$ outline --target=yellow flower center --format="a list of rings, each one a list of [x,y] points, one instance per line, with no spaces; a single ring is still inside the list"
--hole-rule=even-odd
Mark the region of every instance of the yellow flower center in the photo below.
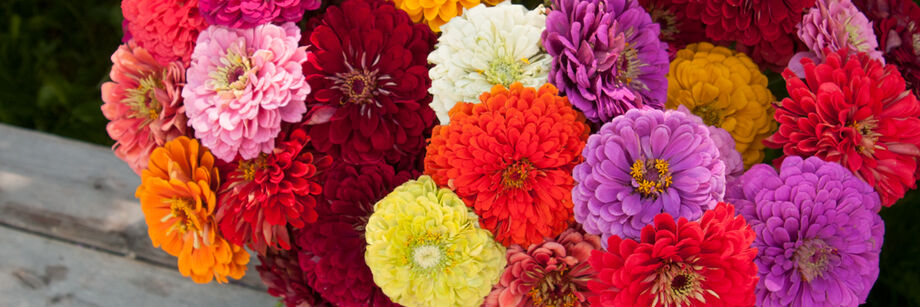
[[[630,176],[634,179],[636,190],[640,192],[643,197],[656,197],[665,191],[673,183],[671,174],[669,170],[669,163],[661,159],[653,159],[648,162],[638,159],[633,164],[630,170]]]
[[[438,247],[429,245],[417,246],[412,252],[413,258],[414,263],[423,269],[427,269],[436,266],[440,261],[442,257],[442,253]]]
[[[621,83],[641,88],[645,86],[642,84],[632,84],[634,80],[638,77],[641,72],[641,68],[646,65],[639,60],[638,51],[632,47],[630,43],[626,42],[623,49],[616,59],[617,74],[617,80]]]
[[[694,271],[692,266],[684,263],[670,263],[663,266],[653,275],[654,281],[652,285],[651,291],[655,297],[652,305],[671,306],[688,306],[692,305],[691,299],[705,303],[701,283],[705,277]]]
[[[220,58],[220,65],[218,69],[210,74],[213,88],[222,99],[232,99],[242,96],[248,84],[249,73],[253,70],[249,57],[238,50],[234,47],[229,47],[224,56]]]
[[[418,273],[424,273],[441,270],[448,270],[452,265],[455,258],[455,252],[447,248],[448,244],[445,244],[448,239],[440,234],[430,232],[420,237],[410,235],[409,240],[409,245],[407,250],[409,253],[408,257],[403,257],[403,261],[410,266],[412,270]]]
[[[480,72],[485,78],[487,82],[495,85],[500,84],[504,86],[510,86],[513,82],[518,81],[523,77],[524,71],[524,64],[529,64],[529,59],[523,58],[518,61],[513,59],[498,59],[490,63],[488,68],[485,70]]]
[[[810,282],[817,277],[822,276],[827,267],[831,257],[835,257],[838,252],[829,246],[821,239],[812,239],[804,242],[796,250],[793,256],[797,268],[803,281]]]
[[[502,173],[502,185],[507,188],[522,188],[530,177],[531,173],[535,168],[527,158],[514,162],[507,167]]]
[[[878,120],[871,117],[858,122],[854,122],[851,126],[860,136],[856,146],[856,150],[866,155],[872,155],[877,147],[876,143],[881,135],[880,133],[874,131],[874,129],[878,127]]]
[[[390,78],[387,76],[378,76],[378,70],[368,70],[363,68],[361,69],[353,69],[344,73],[336,73],[335,76],[329,78],[334,84],[332,88],[339,91],[343,94],[343,99],[338,102],[342,105],[349,103],[364,105],[371,105],[376,104],[376,96],[380,94],[387,94],[386,90],[378,89],[378,81],[382,81],[386,82]]]
[[[145,124],[150,121],[157,119],[162,108],[161,104],[156,98],[156,90],[163,88],[162,83],[154,76],[150,75],[138,80],[138,87],[133,89],[127,89],[125,97],[122,102],[132,110],[131,118],[146,118]]]
[[[568,269],[558,271],[553,271],[548,273],[540,280],[536,284],[528,293],[535,307],[536,306],[552,306],[571,307],[579,300],[575,293],[578,291],[575,284],[570,281],[566,274]]]
[[[168,233],[175,231],[179,231],[180,233],[184,234],[190,231],[194,232],[198,232],[200,229],[201,222],[195,212],[193,203],[186,199],[178,198],[174,198],[163,201],[170,205],[170,214],[163,217],[162,221],[164,222],[170,219],[175,219],[174,224],[169,228]]]
[[[257,172],[265,168],[266,166],[265,162],[267,155],[263,153],[257,157],[253,159],[247,160],[241,160],[238,164],[237,170],[240,174],[238,176],[246,181],[252,181],[254,178]]]
[[[712,103],[708,103],[706,104],[700,105],[693,108],[692,113],[698,116],[703,120],[706,125],[718,127],[721,123],[721,112],[716,108],[712,106]]]

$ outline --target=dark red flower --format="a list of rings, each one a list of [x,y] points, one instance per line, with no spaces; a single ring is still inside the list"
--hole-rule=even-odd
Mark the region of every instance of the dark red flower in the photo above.
[[[394,305],[374,282],[372,274],[364,259],[365,247],[364,228],[371,213],[375,202],[385,196],[397,186],[419,175],[418,171],[396,171],[387,164],[372,164],[356,166],[345,163],[338,163],[326,172],[322,203],[318,208],[319,216],[318,220],[297,232],[297,245],[300,250],[300,265],[303,270],[317,277],[309,283],[324,298],[337,306],[389,306]]]
[[[704,23],[707,37],[717,42],[738,42],[737,48],[747,54],[758,64],[776,70],[786,66],[793,54],[806,49],[795,35],[796,25],[802,20],[804,12],[815,5],[815,0],[674,0],[674,2],[687,2],[687,17],[700,20]]]
[[[664,213],[655,216],[653,225],[648,225],[643,228],[639,242],[614,236],[608,238],[608,251],[593,250],[589,261],[592,267],[599,272],[597,278],[587,285],[594,295],[589,297],[589,302],[596,306],[751,306],[755,303],[754,287],[758,280],[757,267],[753,262],[758,250],[750,246],[756,235],[743,217],[734,214],[734,206],[720,202],[716,208],[705,212],[700,220],[691,222],[682,217],[676,222],[670,214]]]
[[[884,54],[887,63],[896,65],[910,88],[915,94],[920,92],[920,6],[912,0],[853,0],[854,4],[859,8],[874,25],[874,29],[879,42],[879,48]]]
[[[330,157],[313,153],[310,147],[310,139],[304,125],[287,126],[278,137],[274,151],[250,160],[238,160],[226,176],[219,193],[219,207],[217,216],[222,234],[231,242],[242,245],[247,244],[262,255],[267,247],[290,249],[288,226],[298,229],[317,220],[315,197],[321,193],[322,188],[316,175],[333,163]]]
[[[296,250],[285,250],[269,249],[265,256],[258,256],[261,264],[255,267],[263,282],[268,288],[268,293],[273,296],[281,298],[287,307],[322,306],[330,306],[314,290],[307,285],[307,281],[310,279],[301,269],[298,262],[298,254]]]
[[[308,25],[309,36],[305,36],[310,56],[302,69],[313,91],[307,98],[307,122],[314,127],[309,131],[317,149],[354,164],[385,162],[395,164],[408,157],[415,157],[425,150],[425,141],[436,122],[435,114],[428,104],[433,100],[428,92],[431,82],[428,76],[427,56],[437,39],[425,24],[414,24],[406,13],[398,9],[390,2],[375,0],[347,0],[339,6],[330,6],[324,15],[312,19]]]
[[[659,37],[661,41],[668,43],[668,51],[671,58],[673,58],[677,51],[684,48],[687,44],[702,42],[707,40],[703,23],[699,19],[688,18],[686,8],[686,0],[639,0],[640,5],[649,13],[653,22],[660,24],[660,33]]]
[[[847,56],[847,49],[834,52],[827,49],[825,63],[816,65],[809,58],[802,61],[805,71],[805,80],[800,79],[787,69],[783,74],[790,97],[777,104],[774,117],[780,124],[778,131],[763,142],[769,147],[782,148],[785,155],[816,156],[828,162],[839,162],[876,189],[880,194],[883,206],[890,206],[903,196],[908,187],[914,188],[920,168],[920,105],[914,93],[905,90],[905,82],[894,65],[883,65],[862,53]],[[775,159],[774,164],[779,165],[783,159]]]

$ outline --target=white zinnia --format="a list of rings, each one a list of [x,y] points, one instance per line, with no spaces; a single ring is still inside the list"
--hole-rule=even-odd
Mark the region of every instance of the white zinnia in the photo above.
[[[428,73],[433,83],[429,91],[433,96],[432,106],[443,126],[449,122],[448,111],[458,102],[479,102],[478,97],[484,92],[489,92],[494,85],[499,84],[507,86],[514,82],[520,82],[526,87],[539,87],[547,82],[551,58],[543,49],[541,43],[541,35],[545,28],[545,17],[542,5],[531,12],[521,5],[511,4],[507,1],[492,8],[481,4],[463,12],[461,16],[455,17],[441,27],[442,33],[434,50],[427,59],[433,66]]]

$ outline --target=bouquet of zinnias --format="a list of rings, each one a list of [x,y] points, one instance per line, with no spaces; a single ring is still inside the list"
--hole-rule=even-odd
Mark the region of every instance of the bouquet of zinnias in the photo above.
[[[920,9],[910,0],[840,0],[729,1],[717,0],[556,0],[539,5],[514,1],[336,0],[123,0],[125,41],[112,56],[111,80],[101,87],[114,152],[143,179],[137,192],[153,244],[176,257],[179,273],[201,283],[242,278],[253,251],[260,261],[258,272],[270,291],[287,305],[534,306],[854,306],[864,302],[878,275],[884,226],[878,212],[915,187],[920,167],[920,107],[915,94],[920,84]],[[764,70],[783,71],[788,97],[775,97]],[[781,148],[784,156],[765,165],[765,148]]]

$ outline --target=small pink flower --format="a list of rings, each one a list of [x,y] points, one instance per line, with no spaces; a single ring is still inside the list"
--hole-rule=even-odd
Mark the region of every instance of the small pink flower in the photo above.
[[[253,159],[261,153],[270,153],[274,147],[274,141],[281,129],[281,122],[299,122],[306,111],[304,100],[311,90],[302,72],[302,65],[307,59],[306,47],[299,47],[300,29],[293,23],[286,23],[280,26],[269,24],[261,25],[251,29],[235,29],[219,26],[211,26],[201,33],[192,56],[192,63],[187,72],[188,84],[181,94],[186,99],[186,109],[190,124],[196,131],[196,135],[219,159],[229,162],[240,156],[244,159]]]
[[[103,84],[101,90],[104,103],[101,108],[104,115],[110,121],[107,126],[107,132],[116,143],[113,147],[115,154],[127,163],[138,174],[147,166],[150,153],[156,148],[177,137],[188,135],[185,113],[180,93],[185,83],[184,75],[185,69],[180,61],[173,62],[165,67],[161,66],[148,51],[136,45],[133,40],[121,45],[111,58],[113,65],[110,75],[111,81]]]
[[[796,53],[789,62],[789,68],[800,77],[804,77],[804,69],[801,62],[802,58],[809,58],[818,63],[823,63],[825,56],[824,51],[826,47],[831,51],[846,49],[852,54],[863,52],[867,53],[870,58],[884,62],[883,54],[878,48],[878,43],[872,24],[860,10],[854,6],[850,0],[818,0],[797,26],[798,30],[798,36],[810,50]]]

